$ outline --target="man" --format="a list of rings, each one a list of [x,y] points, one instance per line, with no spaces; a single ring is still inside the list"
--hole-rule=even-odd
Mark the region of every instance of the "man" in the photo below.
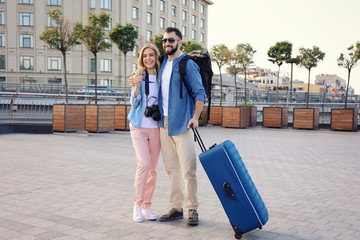
[[[185,55],[180,49],[182,42],[182,35],[179,29],[170,27],[165,30],[162,41],[164,50],[166,55],[158,73],[159,95],[158,102],[160,111],[163,117],[159,122],[160,130],[160,136],[164,165],[170,180],[170,201],[172,208],[168,213],[160,217],[160,221],[171,221],[177,219],[183,218],[183,212],[182,205],[185,198],[180,185],[181,173],[184,180],[184,187],[186,199],[186,203],[189,211],[187,223],[190,225],[197,225],[199,221],[197,210],[199,204],[197,197],[196,157],[192,131],[189,129],[192,124],[194,128],[198,128],[198,120],[204,105],[206,97],[198,67],[194,61],[188,60],[185,70],[187,82],[192,96],[185,90],[180,99],[180,83],[179,62]]]

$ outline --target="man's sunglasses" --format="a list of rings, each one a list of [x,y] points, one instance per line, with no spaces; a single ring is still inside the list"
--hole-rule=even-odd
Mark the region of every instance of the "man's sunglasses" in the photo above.
[[[170,38],[166,39],[168,38],[164,38],[161,40],[164,45],[167,41],[171,44],[175,42],[176,40],[177,42],[177,40],[173,38]]]

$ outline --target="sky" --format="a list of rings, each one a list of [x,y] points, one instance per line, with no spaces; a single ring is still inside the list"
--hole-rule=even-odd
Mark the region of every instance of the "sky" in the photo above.
[[[360,40],[360,0],[211,0],[214,4],[209,6],[208,13],[208,49],[215,45],[224,44],[230,49],[234,49],[237,44],[244,43],[249,43],[256,52],[254,56],[254,64],[259,67],[278,71],[278,66],[268,61],[267,50],[278,41],[288,41],[293,44],[292,57],[299,55],[299,47],[311,48],[315,45],[326,54],[324,60],[319,62],[316,68],[311,69],[311,83],[315,82],[315,76],[319,74],[335,74],[347,81],[348,77],[347,69],[338,67],[337,62],[341,52],[348,56],[347,48]],[[350,85],[355,88],[355,94],[360,94],[360,65],[352,69],[350,80]],[[293,79],[303,80],[307,84],[308,76],[308,70],[294,65],[293,72]],[[290,64],[283,63],[280,70],[291,73]],[[215,74],[219,72],[216,64],[213,68]],[[221,72],[225,72],[224,66]]]

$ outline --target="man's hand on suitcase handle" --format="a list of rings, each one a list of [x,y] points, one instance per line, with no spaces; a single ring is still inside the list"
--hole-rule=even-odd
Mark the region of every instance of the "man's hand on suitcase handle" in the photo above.
[[[199,127],[198,119],[195,117],[194,117],[189,121],[188,126],[188,128],[195,128],[195,129]]]

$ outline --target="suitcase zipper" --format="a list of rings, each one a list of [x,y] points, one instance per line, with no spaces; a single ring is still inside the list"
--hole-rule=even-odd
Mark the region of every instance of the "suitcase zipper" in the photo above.
[[[250,204],[253,209],[253,211],[254,211],[257,218],[260,224],[263,226],[264,224],[263,225],[256,210],[253,204],[244,188],[244,187],[240,179],[232,162],[226,150],[222,144],[222,147],[227,157],[229,162],[230,162],[231,166],[233,169],[240,184]]]

